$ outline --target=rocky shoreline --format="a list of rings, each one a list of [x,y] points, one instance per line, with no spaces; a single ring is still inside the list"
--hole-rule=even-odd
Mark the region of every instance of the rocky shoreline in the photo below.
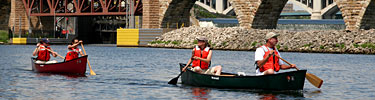
[[[248,50],[252,51],[261,45],[266,44],[264,38],[266,33],[271,32],[275,32],[281,35],[278,37],[279,41],[277,47],[280,51],[289,52],[307,52],[330,53],[344,53],[367,54],[375,54],[375,34],[375,29],[367,30],[360,30],[356,31],[348,32],[344,30],[320,30],[298,31],[281,30],[263,29],[248,29],[237,27],[222,28],[210,27],[199,27],[194,26],[190,27],[187,27],[171,31],[162,35],[158,39],[153,41],[148,44],[151,47],[178,48],[193,48],[197,41],[194,39],[198,36],[205,36],[208,38],[211,45],[211,48],[215,49],[226,50]]]

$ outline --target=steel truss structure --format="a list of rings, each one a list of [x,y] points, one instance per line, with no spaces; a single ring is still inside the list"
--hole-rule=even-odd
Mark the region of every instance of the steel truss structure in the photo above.
[[[142,15],[142,0],[22,0],[27,13],[31,16],[93,16],[97,15],[101,16],[110,15],[131,15],[133,11],[134,16],[135,15]],[[133,8],[129,8],[132,7],[130,4],[134,4],[133,5]]]

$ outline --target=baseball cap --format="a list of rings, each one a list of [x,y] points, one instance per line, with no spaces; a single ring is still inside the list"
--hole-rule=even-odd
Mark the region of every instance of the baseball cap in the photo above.
[[[207,38],[203,36],[200,36],[195,39],[202,41],[207,41],[208,39]]]
[[[43,42],[48,44],[50,41],[47,39],[45,38],[41,40]]]
[[[271,38],[279,36],[281,34],[273,33],[275,32],[270,32],[266,34],[265,40],[267,40]]]

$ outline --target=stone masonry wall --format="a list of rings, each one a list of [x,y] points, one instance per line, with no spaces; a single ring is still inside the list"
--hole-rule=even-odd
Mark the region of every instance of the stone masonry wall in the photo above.
[[[239,21],[240,26],[243,27],[250,29],[250,28],[261,29],[272,29],[276,28],[277,22],[281,12],[288,0],[231,0],[231,3],[237,15],[237,18]]]
[[[143,3],[143,10],[142,23],[142,27],[145,28],[160,28],[160,7],[159,0],[144,0]]]
[[[325,30],[303,31],[275,30],[248,29],[236,27],[229,28],[201,27],[192,26],[192,27],[183,28],[172,31],[164,34],[158,39],[150,43],[149,42],[149,46],[154,47],[185,48],[193,48],[196,43],[195,38],[199,36],[206,36],[209,40],[213,49],[236,50],[254,50],[258,47],[265,44],[265,34],[269,32],[275,32],[281,34],[278,38],[279,41],[277,46],[280,51],[301,52],[317,52],[340,53],[352,53],[371,54],[375,54],[375,29],[367,30],[362,30],[347,32],[344,30]]]

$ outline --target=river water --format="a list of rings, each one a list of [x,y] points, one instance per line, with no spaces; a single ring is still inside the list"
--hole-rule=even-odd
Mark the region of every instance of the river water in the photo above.
[[[237,89],[222,89],[202,87],[196,87],[179,84],[177,86],[166,84],[169,80],[175,77],[179,74],[179,67],[178,63],[186,63],[191,53],[190,49],[141,48],[127,48],[95,46],[89,45],[85,46],[86,51],[93,69],[97,74],[96,76],[89,76],[89,68],[86,72],[86,77],[69,76],[65,75],[35,73],[31,71],[31,62],[30,58],[35,47],[34,45],[0,45],[0,99],[66,99],[123,99],[200,99],[266,99],[264,100],[274,99],[375,99],[375,67],[375,55],[335,54],[303,53],[282,52],[282,56],[291,63],[295,63],[301,69],[306,69],[311,73],[323,79],[324,83],[320,89],[316,88],[306,80],[304,89],[300,91],[273,91],[253,90],[245,89],[241,90]],[[244,72],[248,74],[254,73],[254,51],[229,51],[213,50],[212,65],[223,65],[223,71],[228,72]],[[60,54],[64,56],[66,52],[66,46],[60,45],[53,45],[52,48]],[[59,57],[53,60],[62,61]]]

